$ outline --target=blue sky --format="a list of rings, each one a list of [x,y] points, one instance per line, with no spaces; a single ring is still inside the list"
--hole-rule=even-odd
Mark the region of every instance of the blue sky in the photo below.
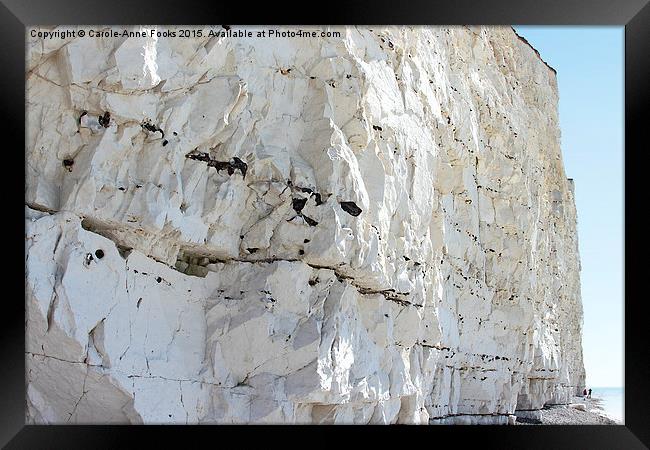
[[[539,51],[542,58],[557,71],[562,152],[567,177],[574,179],[578,217],[579,248],[582,266],[581,279],[584,314],[583,345],[588,387],[624,386],[624,312],[623,289],[624,113],[624,27],[562,26],[514,26],[517,32]]]

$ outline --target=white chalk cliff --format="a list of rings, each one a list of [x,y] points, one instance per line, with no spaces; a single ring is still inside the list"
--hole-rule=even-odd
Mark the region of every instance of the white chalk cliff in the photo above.
[[[47,39],[27,36],[26,233],[26,344],[27,422],[32,423],[512,423],[515,414],[527,414],[549,403],[566,403],[584,384],[579,263],[573,187],[561,160],[556,73],[509,27],[334,27],[341,37],[268,39],[205,36],[194,38],[136,37]]]

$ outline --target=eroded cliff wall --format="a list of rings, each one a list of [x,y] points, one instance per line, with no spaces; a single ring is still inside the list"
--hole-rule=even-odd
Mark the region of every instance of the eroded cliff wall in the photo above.
[[[556,75],[510,27],[386,28],[340,27],[341,37],[301,39],[205,37],[185,39],[146,37],[44,39],[28,35],[26,189],[27,419],[33,423],[507,423],[517,411],[565,401],[584,385],[581,340],[581,308],[575,208],[571,181],[566,178],[560,156]]]

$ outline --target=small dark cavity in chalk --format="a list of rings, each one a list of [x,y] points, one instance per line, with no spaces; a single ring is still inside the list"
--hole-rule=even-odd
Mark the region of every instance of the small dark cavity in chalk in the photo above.
[[[352,202],[340,202],[340,205],[343,210],[349,214],[356,217],[360,215],[362,211],[362,209],[357,206],[356,203]]]
[[[307,201],[307,198],[293,198],[292,201],[292,206],[294,210],[298,213],[300,213],[304,207]]]
[[[209,167],[214,167],[217,171],[226,170],[229,176],[230,175],[234,174],[235,170],[239,170],[244,178],[245,178],[247,172],[248,164],[237,157],[233,157],[231,161],[229,162],[218,161],[211,158],[208,153],[202,152],[195,151],[196,150],[185,155],[186,158],[199,161],[206,162]]]
[[[304,187],[299,187],[298,189],[302,192],[310,194],[310,196],[313,196],[315,201],[316,205],[320,205],[323,203],[321,194],[313,191],[312,189]]]
[[[192,152],[188,154],[187,153],[186,158],[199,161],[205,162],[209,162],[213,161],[210,158],[208,153],[198,152]]]
[[[106,112],[102,115],[104,116],[99,116],[98,119],[99,124],[105,128],[108,128],[110,123],[110,118],[111,116],[109,111],[104,111]]]
[[[243,178],[245,178],[247,170],[248,165],[239,158],[238,157],[234,157],[232,158],[233,162],[231,164],[234,170],[235,169],[239,169],[242,174]]]
[[[308,225],[313,226],[317,226],[318,224],[318,222],[308,217],[303,214],[301,216],[305,221]]]
[[[164,131],[157,126],[148,122],[143,122],[141,125],[142,128],[153,133],[156,132],[160,132],[163,139],[165,135]]]
[[[246,250],[251,254],[255,253],[260,249],[256,248],[247,248]]]

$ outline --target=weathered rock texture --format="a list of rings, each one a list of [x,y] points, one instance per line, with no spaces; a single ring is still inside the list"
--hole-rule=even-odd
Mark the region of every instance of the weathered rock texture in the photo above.
[[[374,28],[337,28],[342,37],[306,39],[230,38],[125,38],[28,39],[26,193],[27,417],[35,423],[508,423],[516,412],[567,401],[583,384],[579,267],[573,187],[564,172],[560,153],[556,75],[510,27]]]

